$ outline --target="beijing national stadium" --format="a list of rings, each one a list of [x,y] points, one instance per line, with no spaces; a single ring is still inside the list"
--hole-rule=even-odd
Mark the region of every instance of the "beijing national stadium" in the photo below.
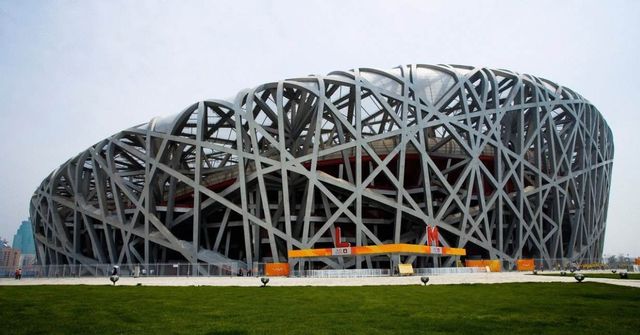
[[[315,269],[386,269],[402,263],[417,266],[454,266],[461,256],[471,259],[496,259],[506,264],[532,257],[550,265],[554,260],[589,261],[602,257],[614,148],[612,132],[598,110],[578,93],[548,80],[511,71],[468,66],[415,64],[383,70],[365,68],[273,82],[239,92],[233,101],[211,100],[196,102],[176,115],[156,118],[120,132],[97,143],[64,163],[44,179],[31,198],[30,206],[39,262],[44,265],[147,264],[159,263],[230,264],[247,269],[257,263],[311,264]]]

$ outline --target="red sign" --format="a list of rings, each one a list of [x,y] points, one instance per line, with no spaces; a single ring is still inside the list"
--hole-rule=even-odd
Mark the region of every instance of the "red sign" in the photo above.
[[[439,227],[433,226],[434,227],[428,226],[427,226],[427,245],[433,245],[438,246],[439,244],[438,237],[439,239],[438,228]]]
[[[341,241],[341,228],[339,227],[337,227],[335,233],[335,239],[334,244],[336,248],[346,248],[350,247],[350,243]]]

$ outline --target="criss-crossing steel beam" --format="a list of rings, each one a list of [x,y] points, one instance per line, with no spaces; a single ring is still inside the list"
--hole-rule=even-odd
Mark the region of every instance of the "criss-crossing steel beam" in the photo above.
[[[332,246],[336,227],[340,227],[345,241],[357,245],[395,243],[426,243],[426,226],[439,226],[443,245],[466,248],[469,254],[511,262],[524,257],[540,258],[550,265],[557,259],[586,262],[602,256],[614,148],[612,132],[597,109],[577,93],[547,80],[508,71],[465,66],[413,64],[386,71],[366,68],[269,83],[239,93],[234,101],[209,100],[193,104],[173,118],[156,119],[113,135],[64,163],[41,183],[31,199],[30,210],[41,264],[77,264],[88,267],[98,263],[192,263],[193,274],[202,273],[201,263],[232,263],[248,269],[256,262],[289,262],[293,266],[306,264],[285,258],[290,249]],[[390,259],[386,256],[320,259],[314,267],[388,267],[399,262],[430,263],[429,259],[406,255]]]

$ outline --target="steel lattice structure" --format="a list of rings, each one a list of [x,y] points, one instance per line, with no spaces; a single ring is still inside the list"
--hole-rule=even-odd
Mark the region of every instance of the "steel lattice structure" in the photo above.
[[[286,262],[287,250],[331,246],[336,227],[341,227],[345,239],[355,245],[426,242],[425,226],[438,226],[442,245],[466,248],[467,254],[513,262],[517,258],[592,260],[602,255],[614,147],[611,130],[596,108],[578,94],[548,80],[508,71],[453,65],[408,65],[389,70],[361,69],[269,83],[239,93],[234,101],[208,100],[193,104],[179,114],[127,129],[98,143],[63,164],[43,181],[31,199],[30,211],[41,264],[149,263],[178,261],[194,263],[236,262],[243,265],[255,262]],[[328,268],[389,266],[390,257],[321,258],[320,262]],[[408,255],[394,261],[427,263],[429,259]]]

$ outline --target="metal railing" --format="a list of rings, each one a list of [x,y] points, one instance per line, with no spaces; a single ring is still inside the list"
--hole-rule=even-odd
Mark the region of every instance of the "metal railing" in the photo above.
[[[590,261],[580,262],[566,258],[551,259],[533,258],[536,270],[542,270],[557,271],[574,269],[577,270],[604,270],[608,269],[608,265],[604,261],[599,259]],[[517,266],[516,262],[511,263],[509,262],[503,262],[503,271],[517,271]]]
[[[612,262],[613,261],[604,258],[581,261],[575,260],[568,258],[556,258],[552,259],[534,258],[528,258],[533,260],[535,266],[535,270],[542,271],[568,271],[572,270],[591,271],[589,270],[600,271],[614,269],[623,269],[631,272],[634,271],[633,263],[634,259],[630,258],[626,258],[625,260]],[[517,271],[517,262],[502,261],[502,271]],[[524,259],[528,259],[525,256]]]
[[[419,275],[433,275],[454,274],[461,274],[478,273],[487,272],[486,267],[442,267],[440,268],[418,268],[414,269],[414,274]]]
[[[187,263],[157,263],[155,264],[120,264],[118,267],[118,275],[122,277],[174,277],[197,276],[239,276],[248,275],[252,272],[238,267],[237,263],[226,263],[208,264],[204,263],[196,265]],[[22,278],[60,278],[83,277],[95,277],[108,276],[113,272],[114,265],[110,264],[105,264],[83,265],[31,265],[21,267]],[[14,277],[17,267],[0,267],[0,277]]]
[[[197,265],[185,263],[129,264],[119,264],[118,273],[121,277],[230,277],[243,276],[265,276],[264,263],[255,262],[250,269],[240,268],[237,263],[221,263],[213,264],[201,263]],[[96,264],[92,265],[30,265],[21,267],[22,278],[62,278],[85,277],[97,277],[108,276],[112,273],[114,265],[110,264]],[[590,262],[578,263],[563,259],[549,261],[541,259],[534,259],[535,269],[545,271],[557,271],[574,269],[584,271],[617,269],[626,270],[630,272],[639,270],[638,265],[628,264],[609,264],[602,262]],[[395,271],[388,269],[317,269],[315,270],[294,270],[290,271],[290,277],[336,278],[380,277],[396,275]],[[432,275],[476,273],[487,272],[486,267],[442,267],[438,268],[414,268],[414,275]],[[14,277],[17,267],[0,267],[0,277]],[[516,271],[516,265],[506,261],[502,265],[502,271]]]
[[[301,270],[291,271],[291,277],[299,277],[322,278],[352,278],[373,277],[377,277],[390,276],[391,274],[390,269],[329,269],[325,270]]]

